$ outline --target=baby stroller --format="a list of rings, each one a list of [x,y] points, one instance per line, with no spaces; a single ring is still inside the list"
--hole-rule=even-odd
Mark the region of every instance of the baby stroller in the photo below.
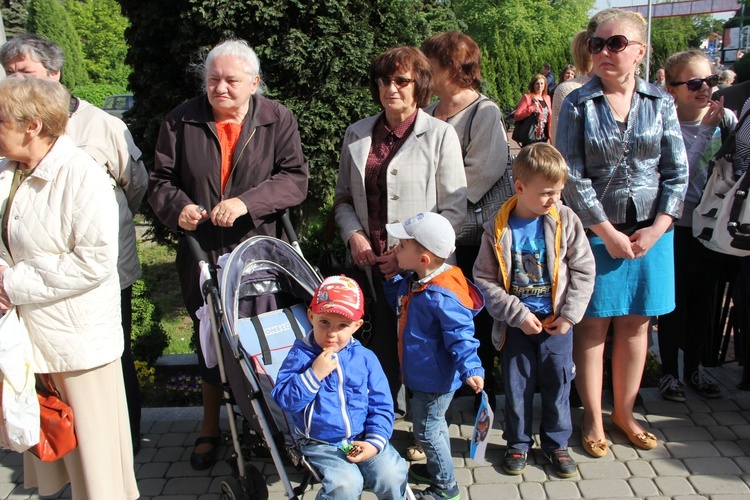
[[[245,462],[250,453],[243,453],[243,444],[254,441],[253,450],[268,450],[287,497],[293,500],[302,494],[316,474],[296,448],[292,427],[293,419],[280,409],[270,395],[280,367],[295,340],[304,336],[311,328],[306,312],[315,290],[323,280],[303,257],[287,215],[282,220],[292,245],[273,237],[257,236],[244,241],[228,255],[221,258],[217,266],[212,266],[194,237],[188,233],[188,241],[199,262],[216,360],[219,367],[234,452],[231,465],[235,475],[222,480],[220,488],[223,499],[263,500],[269,496],[265,479],[256,466]],[[286,471],[282,451],[297,468],[308,467],[308,471],[299,487],[293,487]],[[242,421],[242,436],[238,428],[238,420]],[[407,485],[407,498],[414,497]]]

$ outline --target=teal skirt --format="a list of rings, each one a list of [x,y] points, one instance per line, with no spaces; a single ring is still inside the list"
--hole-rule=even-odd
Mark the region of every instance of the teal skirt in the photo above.
[[[675,309],[675,288],[673,242],[673,231],[670,230],[663,235],[643,257],[636,259],[614,259],[609,255],[601,238],[593,236],[589,240],[596,263],[596,273],[595,288],[587,309],[585,317],[610,317],[628,315],[653,316],[662,315]]]

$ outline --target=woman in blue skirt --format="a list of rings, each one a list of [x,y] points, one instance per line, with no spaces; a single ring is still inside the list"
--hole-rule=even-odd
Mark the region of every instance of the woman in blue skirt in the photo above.
[[[675,308],[672,222],[681,215],[687,182],[687,159],[673,101],[665,92],[637,77],[636,69],[646,52],[646,22],[640,14],[613,9],[607,20],[600,22],[588,44],[596,75],[588,84],[572,92],[562,105],[556,145],[568,163],[570,174],[564,193],[565,201],[580,217],[590,236],[589,241],[595,256],[597,273],[595,289],[585,317],[574,329],[574,355],[577,371],[576,385],[584,406],[582,433],[584,450],[598,458],[608,453],[601,406],[604,343],[609,327],[613,325],[612,377],[614,398],[613,425],[625,433],[632,444],[643,449],[653,449],[657,443],[656,437],[641,426],[632,414],[643,371],[647,349],[647,335],[650,317],[667,313]]]

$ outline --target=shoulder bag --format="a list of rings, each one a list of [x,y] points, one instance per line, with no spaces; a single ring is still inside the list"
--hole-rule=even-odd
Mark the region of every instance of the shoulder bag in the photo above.
[[[47,462],[55,461],[77,448],[77,441],[74,428],[73,411],[71,407],[60,398],[60,394],[54,386],[49,375],[38,375],[37,397],[39,401],[41,418],[40,425],[41,426],[39,443],[28,449],[41,460]]]
[[[694,210],[692,230],[694,236],[706,247],[718,252],[736,256],[750,256],[750,205],[747,201],[747,197],[750,181],[747,171],[735,182],[733,161],[736,144],[736,135],[750,113],[748,110],[743,116],[722,146],[709,163],[709,177],[699,204]]]
[[[514,129],[512,135],[512,139],[522,146],[537,142],[539,142],[537,135],[538,121],[541,111],[538,110],[539,106],[536,99],[531,98],[537,111],[535,111],[525,119],[515,122]]]
[[[484,231],[483,224],[494,218],[504,202],[514,194],[514,190],[512,178],[512,165],[514,157],[510,155],[510,146],[508,146],[508,161],[506,169],[502,176],[475,204],[467,201],[467,214],[465,219],[456,234],[456,245],[479,246]],[[480,103],[485,99],[479,98],[469,116],[462,143],[462,154],[465,159],[471,139],[471,128]]]

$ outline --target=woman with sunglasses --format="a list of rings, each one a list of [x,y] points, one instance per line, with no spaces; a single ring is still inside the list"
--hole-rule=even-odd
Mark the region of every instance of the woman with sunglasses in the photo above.
[[[562,104],[566,97],[574,90],[583,86],[594,76],[592,58],[591,54],[588,48],[588,40],[593,37],[599,24],[616,13],[616,9],[606,9],[594,15],[590,20],[586,29],[581,31],[574,36],[570,45],[570,51],[574,61],[576,70],[581,76],[564,81],[557,85],[552,100],[552,114],[550,122],[550,144],[555,145],[558,120]]]
[[[550,97],[547,92],[547,78],[541,74],[536,74],[532,78],[529,84],[527,93],[523,95],[513,115],[517,127],[520,126],[520,122],[526,119],[536,119],[536,125],[534,137],[527,140],[525,139],[520,142],[521,147],[526,145],[538,142],[547,142],[549,137],[549,129],[551,118],[551,102]]]
[[[348,127],[344,137],[334,201],[336,223],[354,264],[371,272],[376,296],[374,301],[369,301],[367,311],[373,331],[362,342],[377,354],[390,385],[397,418],[405,416],[405,396],[401,387],[398,354],[396,316],[386,300],[381,279],[392,277],[400,271],[395,253],[388,251],[398,242],[386,233],[385,224],[406,220],[417,213],[430,211],[440,213],[457,229],[466,217],[466,181],[459,139],[453,126],[426,113],[421,109],[428,105],[432,92],[432,71],[429,61],[419,49],[403,46],[385,51],[372,62],[369,73],[370,91],[374,101],[382,108],[382,112],[359,121]]]
[[[579,216],[589,231],[589,243],[595,256],[597,273],[595,290],[584,318],[574,329],[574,359],[577,370],[576,385],[584,406],[582,438],[584,448],[591,456],[600,457],[607,453],[601,403],[604,346],[608,330],[613,325],[612,356],[612,376],[614,407],[611,417],[613,425],[624,433],[633,445],[643,449],[653,449],[658,440],[634,418],[633,409],[645,363],[650,317],[674,310],[673,235],[671,228],[674,219],[680,217],[687,183],[687,159],[673,102],[668,94],[635,76],[636,70],[645,54],[646,22],[640,14],[620,10],[610,18],[600,23],[589,43],[595,75],[587,85],[573,91],[562,104],[556,145],[568,163],[570,176],[563,194],[566,202]]]
[[[687,151],[690,176],[682,217],[675,222],[674,240],[676,307],[673,312],[659,317],[659,346],[663,375],[658,386],[664,399],[675,401],[686,401],[685,386],[678,375],[678,350],[681,344],[684,353],[683,380],[700,395],[707,398],[717,398],[721,395],[718,386],[709,380],[699,368],[706,340],[712,335],[712,312],[716,304],[714,291],[723,280],[725,270],[738,267],[734,257],[709,250],[693,237],[692,228],[693,211],[699,203],[708,179],[708,161],[721,147],[723,137],[727,137],[737,124],[736,115],[723,107],[723,98],[713,102],[711,95],[719,80],[706,56],[696,49],[671,55],[665,65],[666,89],[674,98],[683,138]]]

